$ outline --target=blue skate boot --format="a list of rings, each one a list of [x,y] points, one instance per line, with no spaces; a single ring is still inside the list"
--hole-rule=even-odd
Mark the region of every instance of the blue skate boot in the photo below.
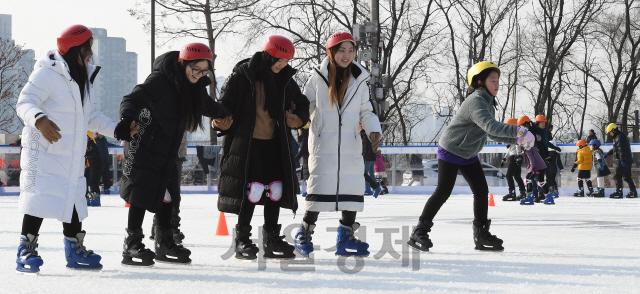
[[[109,189],[105,189],[103,186],[103,193],[101,194],[105,194],[109,195],[111,191],[110,192],[110,187]]]
[[[92,192],[90,193],[89,194],[89,201],[88,206],[100,207],[101,206],[100,199],[100,193],[98,192]]]
[[[377,188],[373,191],[373,195],[371,195],[375,198],[377,198],[381,192],[382,191],[382,187],[381,186],[377,186],[379,187]]]
[[[364,194],[365,196],[369,196],[373,195],[373,190],[372,192],[371,188],[366,188]]]
[[[20,240],[20,244],[18,248],[16,263],[17,263],[16,272],[26,274],[36,274],[40,271],[39,267],[43,265],[43,261],[36,251],[38,245],[37,243],[38,235],[27,234],[27,236],[21,235]]]
[[[521,199],[520,202],[521,205],[534,205],[534,193],[532,192],[530,192],[525,199]]]
[[[100,264],[101,256],[96,254],[92,250],[88,250],[83,245],[84,238],[86,234],[86,231],[82,231],[77,234],[75,238],[71,237],[64,237],[65,255],[67,262],[67,267],[71,269],[86,270],[98,270],[102,269],[102,265]]]
[[[349,256],[353,255],[358,256],[362,256],[366,257],[370,254],[368,250],[369,246],[366,242],[363,242],[357,239],[353,236],[354,232],[360,227],[360,224],[356,222],[351,226],[345,226],[341,222],[339,228],[338,226],[337,244],[336,243],[337,248],[336,255],[341,256]]]
[[[314,251],[312,240],[312,235],[314,232],[315,224],[307,224],[306,222],[302,222],[298,231],[296,234],[294,241],[294,245],[297,252],[304,257],[308,257],[310,253]]]
[[[543,202],[543,204],[548,205],[553,205],[555,204],[554,199],[553,193],[550,193],[546,195],[546,199]]]

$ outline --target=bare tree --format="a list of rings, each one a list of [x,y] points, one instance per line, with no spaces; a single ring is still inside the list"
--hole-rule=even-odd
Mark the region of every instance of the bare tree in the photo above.
[[[18,118],[15,108],[19,94],[19,91],[23,86],[27,79],[26,74],[22,68],[17,66],[18,62],[27,52],[22,50],[22,46],[16,45],[13,40],[6,38],[0,38],[0,131],[11,134],[24,125],[22,121]]]

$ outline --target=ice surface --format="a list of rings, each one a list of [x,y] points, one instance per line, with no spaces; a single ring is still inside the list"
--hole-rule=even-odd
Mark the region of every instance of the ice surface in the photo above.
[[[82,224],[87,233],[84,245],[102,255],[104,270],[96,272],[82,272],[67,269],[64,257],[62,227],[58,220],[46,219],[41,229],[38,250],[44,261],[40,276],[24,276],[15,273],[15,259],[22,219],[17,209],[18,197],[12,196],[0,197],[0,261],[0,293],[212,293],[331,293],[341,290],[358,293],[417,292],[466,293],[638,293],[640,286],[640,199],[606,199],[560,197],[554,206],[541,205],[521,206],[514,202],[503,202],[496,196],[496,207],[489,207],[489,217],[493,220],[491,232],[504,240],[505,252],[482,252],[474,250],[472,237],[473,197],[469,195],[454,195],[444,205],[435,219],[431,236],[434,246],[429,253],[418,254],[402,245],[403,231],[407,238],[411,228],[416,223],[428,196],[414,195],[382,195],[377,200],[367,196],[364,212],[357,214],[372,255],[361,260],[337,258],[331,249],[335,244],[339,213],[321,213],[313,239],[317,248],[313,259],[297,261],[305,264],[288,264],[273,261],[243,262],[225,256],[232,243],[232,236],[215,236],[219,213],[216,207],[217,194],[189,194],[183,196],[181,212],[185,246],[191,250],[193,263],[187,266],[159,264],[152,268],[129,268],[120,265],[127,211],[118,195],[103,195],[102,200],[103,207],[89,209],[89,218]],[[279,222],[294,232],[305,211],[300,210],[294,220],[291,211],[283,210]],[[262,208],[258,206],[253,221],[253,238],[257,239],[263,219]],[[231,233],[237,220],[236,215],[227,215],[226,222]],[[150,232],[152,215],[148,213],[144,225],[145,234]],[[145,239],[146,246],[151,248],[154,242]],[[390,236],[384,246],[383,233]],[[397,254],[384,253],[382,247]]]

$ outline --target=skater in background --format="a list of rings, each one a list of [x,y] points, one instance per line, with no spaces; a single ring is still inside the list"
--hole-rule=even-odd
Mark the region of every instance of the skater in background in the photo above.
[[[226,110],[209,96],[206,88],[211,82],[208,76],[213,56],[208,46],[200,43],[191,43],[182,47],[181,51],[171,51],[157,57],[154,62],[153,71],[142,84],[137,85],[130,94],[124,96],[120,106],[120,121],[116,130],[117,138],[127,141],[124,146],[124,164],[120,195],[130,206],[122,256],[122,265],[149,266],[154,264],[154,259],[162,262],[189,263],[191,251],[175,243],[171,223],[172,219],[173,199],[179,199],[180,187],[180,177],[177,164],[179,151],[185,131],[192,132],[199,128],[203,129],[202,116],[231,119]],[[147,210],[157,215],[157,225],[155,231],[155,253],[146,248],[142,242],[143,236],[142,224]],[[132,137],[128,133],[125,126],[135,123],[140,126],[140,133]]]
[[[489,232],[491,222],[488,218],[488,187],[478,155],[489,137],[493,140],[510,144],[534,141],[534,135],[527,131],[526,128],[500,122],[495,120],[495,112],[497,105],[495,98],[498,94],[500,70],[496,64],[488,61],[482,61],[471,67],[468,72],[468,84],[474,90],[464,101],[450,123],[443,132],[438,150],[438,181],[437,186],[433,194],[426,203],[417,225],[414,229],[408,244],[418,250],[427,251],[433,246],[428,234],[433,226],[433,220],[440,208],[450,196],[455,183],[457,173],[460,172],[468,183],[473,193],[474,201],[474,211],[473,232],[476,249],[481,250],[503,250],[503,241]]]
[[[299,178],[302,183],[302,196],[305,197],[307,196],[307,181],[309,177],[309,169],[308,162],[309,154],[308,145],[309,127],[310,121],[302,128],[298,129],[298,138],[297,138],[300,149],[297,155],[296,154],[295,160],[300,163],[301,167],[300,174]]]
[[[311,70],[310,77],[305,87],[305,93],[310,102],[310,112],[315,114],[310,124],[309,143],[309,163],[310,175],[308,183],[308,194],[305,200],[305,215],[295,238],[296,250],[306,258],[313,250],[312,236],[320,212],[341,212],[342,216],[339,222],[336,255],[350,255],[369,256],[368,244],[355,238],[354,234],[360,226],[356,221],[356,214],[364,208],[363,181],[364,161],[362,155],[362,144],[359,132],[361,124],[371,142],[373,151],[377,150],[380,140],[381,127],[378,118],[373,112],[367,84],[370,75],[361,65],[354,61],[357,43],[351,34],[344,32],[337,32],[330,36],[325,45],[327,56],[322,63]]]
[[[382,189],[376,180],[374,167],[376,160],[376,155],[371,146],[372,146],[371,142],[368,137],[366,133],[360,125],[360,133],[362,144],[362,154],[364,161],[365,167],[364,172],[365,186],[365,190],[364,195],[370,196],[373,195],[375,199],[380,193]]]
[[[297,198],[298,183],[296,175],[292,145],[293,138],[291,129],[301,128],[307,123],[309,116],[309,103],[293,77],[297,71],[287,63],[294,57],[295,49],[292,42],[286,37],[273,35],[266,40],[261,51],[256,52],[251,58],[240,61],[234,68],[232,75],[227,78],[221,93],[221,102],[233,115],[233,123],[229,126],[220,121],[213,122],[225,137],[219,184],[218,209],[223,212],[238,214],[238,222],[235,227],[235,245],[236,259],[256,260],[259,249],[250,239],[252,227],[250,224],[257,204],[264,206],[263,246],[265,258],[273,258],[290,259],[295,257],[293,246],[285,241],[280,233],[279,215],[281,208],[290,209],[295,213],[298,207]]]
[[[610,123],[606,129],[607,134],[613,137],[613,148],[603,156],[605,158],[610,155],[615,155],[614,161],[616,165],[614,178],[616,183],[616,191],[610,194],[609,198],[623,198],[623,178],[627,183],[630,190],[626,195],[627,198],[636,198],[638,197],[635,184],[631,175],[631,168],[633,161],[630,144],[627,136],[619,130],[615,123]]]
[[[387,178],[387,174],[385,164],[384,162],[382,153],[380,149],[379,148],[376,152],[376,161],[374,167],[375,175],[376,179],[381,187],[382,187],[381,195],[387,194],[390,192],[389,191],[386,185]]]
[[[586,141],[590,143],[592,140],[596,140],[598,139],[596,135],[594,130],[592,129],[588,131],[590,132],[589,133],[586,139]]]
[[[116,123],[99,112],[95,104],[93,86],[99,67],[88,64],[92,56],[92,31],[84,25],[74,25],[64,30],[57,39],[58,48],[47,52],[35,65],[35,69],[20,94],[15,110],[25,124],[22,134],[24,144],[21,154],[21,165],[29,170],[20,174],[20,192],[19,207],[20,213],[24,214],[17,256],[17,271],[23,273],[37,273],[43,261],[36,250],[38,246],[38,235],[44,218],[55,218],[63,223],[64,244],[67,268],[101,270],[100,256],[83,245],[86,232],[82,230],[82,222],[88,215],[86,199],[86,181],[82,174],[87,143],[87,129],[107,134],[114,134]],[[137,127],[127,125],[125,131],[131,135],[137,133]]]
[[[521,200],[520,205],[533,205],[535,201],[537,203],[543,202],[544,204],[551,205],[555,204],[553,196],[549,191],[549,187],[545,181],[545,171],[547,167],[536,146],[535,146],[529,142],[522,142],[521,147],[524,151],[523,155],[525,164],[528,172],[526,176],[527,180],[527,190],[528,194],[526,198]],[[538,188],[536,194],[536,187]]]
[[[111,156],[109,153],[108,146],[113,146],[113,144],[108,143],[107,139],[103,134],[96,132],[94,139],[99,150],[103,164],[102,167],[101,178],[103,186],[103,194],[110,194],[110,188],[113,183],[113,174],[110,170],[113,161]]]
[[[559,196],[557,177],[561,172],[564,168],[560,158],[560,154],[557,150],[553,148],[553,146],[558,147],[555,141],[551,140],[549,143],[549,150],[548,148],[549,157],[545,161],[547,165],[549,172],[547,180],[547,184],[549,185],[549,189],[552,194],[554,198],[558,198]]]
[[[87,163],[85,167],[85,173],[84,175],[87,180],[87,206],[101,206],[100,197],[100,182],[102,177],[103,167],[103,161],[98,147],[91,131],[87,131],[87,146],[85,156]]]
[[[605,197],[605,177],[611,174],[604,156],[605,153],[600,149],[601,143],[598,139],[594,139],[589,142],[589,147],[591,148],[593,156],[593,166],[596,171],[597,179],[597,190],[592,193],[589,193],[588,196],[593,197]]]
[[[592,154],[591,149],[587,148],[587,144],[586,140],[582,139],[575,144],[578,148],[577,153],[577,160],[574,164],[571,170],[572,173],[575,172],[576,168],[579,170],[577,180],[579,189],[574,193],[573,197],[584,197],[585,195],[583,184],[583,180],[585,182],[589,191],[589,196],[593,191],[592,183],[590,179],[592,166]]]
[[[499,167],[503,167],[506,161],[508,165],[506,176],[509,189],[509,193],[503,197],[503,201],[515,201],[519,199],[524,199],[526,196],[526,188],[521,176],[521,166],[523,159],[521,150],[519,144],[508,144],[507,147],[508,150],[501,162]],[[504,122],[508,124],[517,125],[517,119],[513,118],[509,118]],[[518,183],[519,193],[519,197],[515,192],[515,183]]]

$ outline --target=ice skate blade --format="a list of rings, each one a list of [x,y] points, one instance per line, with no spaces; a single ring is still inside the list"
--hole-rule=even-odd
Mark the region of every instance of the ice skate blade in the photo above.
[[[143,263],[135,264],[129,264],[121,263],[122,266],[132,268],[150,268],[154,267],[155,263],[151,264],[141,264]]]
[[[142,261],[134,261],[132,257],[123,257],[123,259],[120,264],[126,267],[153,267],[155,263],[152,259],[144,260],[146,259],[138,259]]]
[[[281,260],[292,260],[296,259],[296,258],[295,254],[293,257],[289,257],[273,256],[264,256],[263,254],[263,258],[266,260],[276,261]]]
[[[175,258],[164,256],[156,256],[154,259],[155,262],[167,264],[175,264],[184,265],[191,264],[192,260],[190,258],[186,257],[185,259]]]
[[[23,275],[30,276],[38,276],[40,275],[40,271],[34,272],[24,272],[16,270],[16,273]]]
[[[170,261],[160,260],[156,259],[155,261],[158,263],[163,264],[182,265],[186,266],[191,264],[192,262],[191,260],[187,262],[182,262],[175,260],[177,261]]]
[[[353,254],[337,254],[336,252],[335,256],[342,257],[352,257],[350,256],[357,257],[369,257],[370,254],[360,255],[354,252]]]
[[[84,266],[82,267],[74,267],[66,266],[67,269],[75,271],[98,271],[103,269],[103,266],[97,267],[93,268],[95,267]]]
[[[429,248],[431,247],[425,247],[421,246],[414,242],[410,241],[408,241],[407,244],[411,247],[417,250],[425,252],[429,252]]]
[[[489,247],[481,246],[477,245],[475,248],[476,250],[483,251],[503,252],[504,251],[504,247]]]
[[[240,261],[249,262],[253,262],[257,260],[257,255],[252,255],[246,254],[248,255],[244,255],[241,253],[236,253],[235,259]]]

